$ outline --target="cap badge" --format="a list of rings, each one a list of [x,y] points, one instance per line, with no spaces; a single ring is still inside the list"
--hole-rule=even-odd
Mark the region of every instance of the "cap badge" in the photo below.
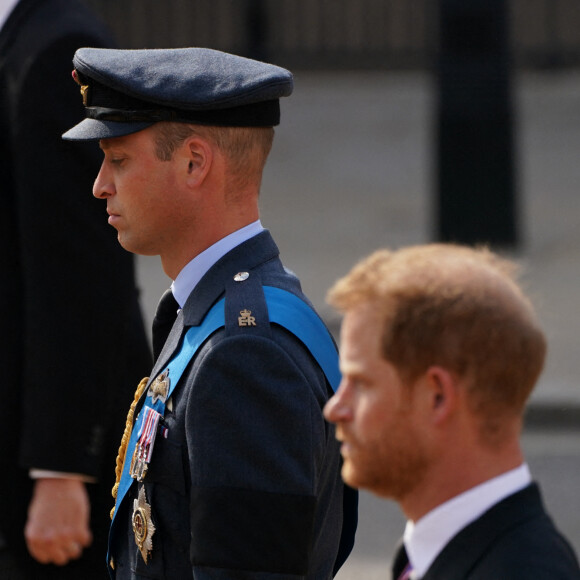
[[[138,497],[133,503],[132,526],[134,533],[136,543],[146,564],[147,564],[153,546],[152,541],[152,537],[156,529],[151,518],[151,506],[147,503],[144,486],[141,486]]]
[[[77,84],[79,84],[84,106],[88,106],[88,99],[89,85],[83,85],[79,79],[78,75],[76,70],[73,70],[72,73],[73,78]]]

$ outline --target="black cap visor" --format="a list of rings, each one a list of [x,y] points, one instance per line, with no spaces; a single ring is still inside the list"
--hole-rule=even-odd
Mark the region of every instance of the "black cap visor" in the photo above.
[[[78,141],[88,141],[119,137],[135,133],[153,125],[154,121],[144,122],[122,122],[87,118],[62,135],[63,140]]]

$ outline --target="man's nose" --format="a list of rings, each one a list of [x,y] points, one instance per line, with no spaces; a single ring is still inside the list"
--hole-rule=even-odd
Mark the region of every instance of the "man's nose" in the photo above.
[[[351,419],[352,417],[352,411],[348,402],[347,389],[344,378],[337,391],[327,402],[323,410],[324,416],[327,421],[334,423]]]
[[[99,172],[95,180],[93,187],[93,196],[99,199],[105,199],[115,194],[115,187],[109,173],[106,169],[105,165],[105,161],[103,161]]]

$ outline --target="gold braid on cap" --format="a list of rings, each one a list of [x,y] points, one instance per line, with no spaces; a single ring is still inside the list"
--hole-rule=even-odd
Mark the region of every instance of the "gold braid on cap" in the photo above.
[[[124,431],[116,460],[115,472],[116,480],[112,490],[112,497],[116,500],[124,462],[133,426],[133,418],[136,405],[144,391],[150,377],[146,377],[141,380],[135,392],[134,400],[131,405],[127,417]],[[114,505],[110,513],[111,520],[113,518],[115,507]]]

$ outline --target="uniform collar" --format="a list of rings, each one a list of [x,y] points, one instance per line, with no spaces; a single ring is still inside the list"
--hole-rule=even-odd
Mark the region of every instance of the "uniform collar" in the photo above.
[[[180,307],[183,308],[189,296],[203,277],[210,269],[213,265],[234,248],[260,233],[264,230],[264,229],[259,219],[225,237],[214,244],[197,256],[184,267],[173,282],[171,287],[172,292]]]
[[[183,308],[183,323],[186,327],[199,325],[212,305],[224,294],[227,282],[239,272],[244,271],[248,272],[266,263],[279,257],[279,251],[268,230],[265,230],[235,247],[211,267],[191,292]]]
[[[268,230],[264,230],[235,247],[215,263],[203,277],[192,291],[185,304],[179,312],[173,328],[160,355],[155,363],[151,376],[155,376],[166,364],[171,355],[178,348],[184,328],[200,325],[210,308],[224,293],[228,277],[233,277],[238,271],[250,271],[269,261],[276,259],[279,255],[279,251]]]

